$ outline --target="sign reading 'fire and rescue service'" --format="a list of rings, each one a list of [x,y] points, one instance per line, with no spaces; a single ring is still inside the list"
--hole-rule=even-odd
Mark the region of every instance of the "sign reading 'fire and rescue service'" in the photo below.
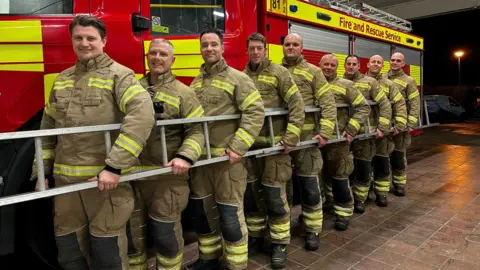
[[[423,38],[399,31],[373,23],[345,14],[321,7],[314,4],[296,0],[266,0],[267,13],[269,12],[312,23],[343,31],[384,41],[422,50],[424,45]]]

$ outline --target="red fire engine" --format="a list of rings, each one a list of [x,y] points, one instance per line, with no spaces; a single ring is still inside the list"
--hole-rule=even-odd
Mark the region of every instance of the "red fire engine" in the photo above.
[[[189,83],[196,76],[203,61],[200,54],[199,33],[205,29],[215,27],[223,31],[225,36],[225,59],[232,67],[242,70],[246,63],[246,37],[257,30],[267,36],[269,58],[279,64],[283,56],[281,45],[285,36],[291,32],[299,33],[304,38],[304,55],[309,62],[318,65],[320,58],[327,53],[333,53],[338,56],[340,64],[338,72],[341,77],[344,71],[342,63],[348,54],[353,53],[361,57],[361,72],[366,72],[366,64],[370,55],[379,54],[386,60],[384,72],[389,69],[389,58],[392,52],[399,51],[405,55],[405,72],[415,79],[420,90],[422,86],[421,72],[423,55],[423,39],[403,31],[388,27],[379,19],[380,24],[372,22],[374,17],[363,16],[368,10],[353,16],[335,9],[328,8],[303,0],[131,0],[125,1],[104,0],[0,0],[0,97],[0,132],[26,131],[38,129],[44,105],[53,82],[58,73],[74,64],[75,58],[67,26],[76,14],[91,14],[99,17],[107,24],[107,39],[106,52],[118,62],[133,69],[139,77],[147,72],[145,56],[149,41],[158,37],[168,38],[174,44],[176,60],[172,70],[184,82]],[[15,235],[25,237],[36,252],[48,260],[55,260],[51,217],[50,200],[39,200],[0,208],[0,255],[12,253],[15,247]],[[32,190],[34,183],[28,181],[34,152],[32,140],[0,141],[0,197]]]

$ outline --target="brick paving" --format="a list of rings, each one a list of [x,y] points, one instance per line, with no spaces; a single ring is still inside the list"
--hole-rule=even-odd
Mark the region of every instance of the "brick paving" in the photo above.
[[[292,216],[292,240],[288,247],[289,257],[287,269],[310,269],[314,270],[325,269],[480,269],[480,196],[480,176],[480,148],[455,145],[439,145],[432,156],[422,157],[408,167],[408,184],[406,189],[407,197],[396,197],[392,194],[388,194],[389,204],[387,208],[379,208],[371,200],[364,215],[355,214],[348,231],[338,232],[333,229],[334,215],[325,214],[324,227],[321,237],[321,248],[316,252],[306,251],[303,247],[302,227],[296,222],[300,209],[295,207]],[[261,253],[249,257],[248,270],[268,269],[269,253]],[[197,260],[197,247],[195,243],[187,246],[185,250],[185,265]]]

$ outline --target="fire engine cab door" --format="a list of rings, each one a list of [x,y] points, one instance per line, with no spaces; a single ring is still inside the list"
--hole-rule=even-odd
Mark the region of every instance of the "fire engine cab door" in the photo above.
[[[340,78],[344,73],[344,61],[349,51],[349,36],[344,33],[332,31],[320,28],[317,26],[312,26],[291,21],[289,24],[289,33],[298,33],[303,39],[303,47],[304,49],[303,54],[306,60],[312,64],[318,66],[322,56],[328,53],[331,53],[337,56],[339,63],[337,73]]]

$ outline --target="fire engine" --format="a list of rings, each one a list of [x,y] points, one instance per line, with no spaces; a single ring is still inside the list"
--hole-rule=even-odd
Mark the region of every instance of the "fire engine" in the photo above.
[[[198,36],[203,30],[214,27],[224,32],[225,59],[233,67],[243,71],[246,63],[246,39],[252,32],[261,32],[268,40],[268,56],[273,62],[280,63],[283,56],[282,49],[283,40],[288,33],[299,33],[303,38],[305,59],[311,63],[318,65],[321,57],[327,53],[334,53],[339,59],[338,76],[344,76],[343,62],[348,54],[357,54],[361,60],[361,72],[366,73],[368,58],[376,53],[385,59],[383,73],[389,70],[389,57],[394,52],[401,51],[405,56],[405,72],[414,78],[420,91],[422,87],[423,39],[409,33],[411,26],[409,22],[364,4],[358,7],[352,7],[341,3],[346,1],[264,0],[131,0],[125,1],[103,0],[0,0],[0,118],[0,132],[26,131],[38,129],[43,109],[54,80],[61,71],[73,65],[76,57],[72,49],[68,26],[73,17],[78,14],[90,14],[101,18],[107,26],[107,38],[106,53],[120,63],[132,69],[140,78],[148,71],[145,56],[150,40],[160,37],[169,39],[174,44],[176,61],[172,69],[178,78],[188,84],[199,72],[199,67],[203,63]],[[51,200],[38,200],[22,204],[0,207],[0,255],[10,254],[15,251],[16,235],[28,241],[33,250],[46,261],[55,261],[55,244],[53,238]],[[34,182],[28,181],[34,155],[33,139],[0,141],[0,197],[33,190]],[[329,2],[327,7],[318,2]]]

